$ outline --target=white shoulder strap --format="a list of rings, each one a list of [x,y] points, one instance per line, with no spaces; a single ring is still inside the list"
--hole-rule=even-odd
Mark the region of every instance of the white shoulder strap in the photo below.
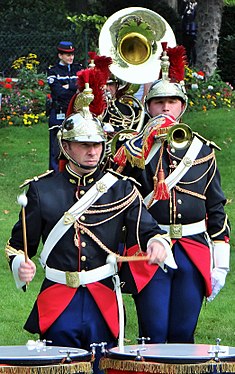
[[[75,203],[60,219],[53,228],[49,234],[47,238],[41,253],[40,258],[40,262],[43,267],[46,265],[47,258],[57,242],[58,242],[65,233],[82,214],[86,210],[105,193],[106,193],[111,186],[119,179],[110,173],[107,173],[89,189],[84,196]]]
[[[167,185],[169,190],[170,190],[178,183],[191,167],[193,163],[200,151],[202,147],[203,143],[199,138],[195,136],[188,150],[178,166],[177,167],[166,179],[165,181]],[[144,199],[145,206],[146,204],[147,206],[152,196],[152,190]],[[159,200],[154,200],[151,206],[152,206]]]

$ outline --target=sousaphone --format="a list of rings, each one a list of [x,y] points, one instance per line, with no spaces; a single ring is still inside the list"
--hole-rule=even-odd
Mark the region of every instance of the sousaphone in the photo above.
[[[99,53],[112,58],[113,62],[110,67],[111,72],[120,79],[127,82],[139,84],[151,82],[159,78],[160,68],[160,58],[162,51],[162,42],[166,42],[168,47],[176,47],[176,41],[173,31],[164,18],[155,12],[146,8],[138,7],[130,7],[120,10],[107,19],[101,30],[99,37]]]

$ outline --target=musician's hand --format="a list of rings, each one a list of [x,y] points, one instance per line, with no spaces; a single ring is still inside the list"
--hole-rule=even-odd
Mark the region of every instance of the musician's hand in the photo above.
[[[211,295],[207,298],[207,301],[210,302],[214,300],[214,299],[223,287],[224,287],[227,274],[227,270],[220,268],[215,268],[212,270],[211,277],[212,287],[212,291]]]
[[[23,282],[27,283],[32,281],[36,272],[36,267],[33,261],[29,259],[28,260],[27,262],[21,262],[19,267],[18,269],[18,273],[19,279]]]
[[[164,246],[161,242],[155,241],[153,241],[148,245],[147,250],[147,254],[149,257],[149,263],[152,264],[158,264],[163,263],[167,256],[167,252]]]

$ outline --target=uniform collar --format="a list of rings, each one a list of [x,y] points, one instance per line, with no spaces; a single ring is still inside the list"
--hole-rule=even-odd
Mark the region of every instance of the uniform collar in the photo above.
[[[66,170],[69,182],[73,184],[78,186],[80,185],[87,186],[94,183],[98,178],[98,177],[100,174],[101,173],[99,168],[96,168],[95,171],[93,171],[82,176],[81,176],[72,170],[68,164],[66,166]]]

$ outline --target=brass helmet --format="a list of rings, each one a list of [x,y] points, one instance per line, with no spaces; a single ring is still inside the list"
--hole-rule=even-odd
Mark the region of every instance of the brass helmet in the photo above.
[[[72,100],[70,106],[73,110],[71,114],[66,117],[62,124],[60,129],[57,134],[59,144],[61,151],[67,159],[74,163],[76,166],[81,167],[85,169],[90,169],[91,167],[78,164],[68,153],[64,148],[63,141],[70,142],[83,142],[102,143],[103,147],[101,156],[99,162],[101,162],[103,158],[105,153],[105,149],[106,137],[100,121],[90,110],[90,106],[93,101],[95,97],[92,89],[89,85],[89,82],[85,82],[83,91],[76,94]],[[87,77],[91,70],[88,69],[81,72],[81,78]]]
[[[105,142],[106,140],[105,134],[103,130],[102,126],[99,120],[95,117],[88,118],[84,118],[80,113],[75,113],[67,117],[62,124],[61,135],[61,140],[73,142],[92,142],[96,143]]]
[[[72,142],[81,142],[90,143],[88,142],[97,143],[102,143],[102,151],[99,163],[101,163],[103,159],[105,153],[106,147],[105,145],[106,141],[106,137],[101,124],[99,120],[95,117],[85,118],[81,113],[72,114],[65,119],[57,135],[61,151],[67,159],[73,162],[77,166],[87,169],[94,168],[87,166],[83,165],[79,165],[68,153],[64,148],[63,141]]]
[[[145,98],[145,109],[150,116],[149,109],[149,101],[154,98],[158,98],[175,97],[179,98],[185,105],[182,111],[177,119],[181,117],[185,111],[187,107],[188,99],[185,88],[184,83],[184,68],[186,63],[185,56],[185,48],[182,46],[177,46],[173,48],[169,48],[164,50],[161,58],[161,73],[162,77],[153,83],[148,93]],[[172,58],[173,54],[177,54],[177,58]]]
[[[146,96],[145,101],[147,102],[151,99],[157,97],[177,97],[181,99],[184,103],[187,103],[187,97],[186,93],[183,89],[182,85],[180,83],[176,83],[168,81],[161,79],[159,79],[151,86],[149,91],[147,95]]]

